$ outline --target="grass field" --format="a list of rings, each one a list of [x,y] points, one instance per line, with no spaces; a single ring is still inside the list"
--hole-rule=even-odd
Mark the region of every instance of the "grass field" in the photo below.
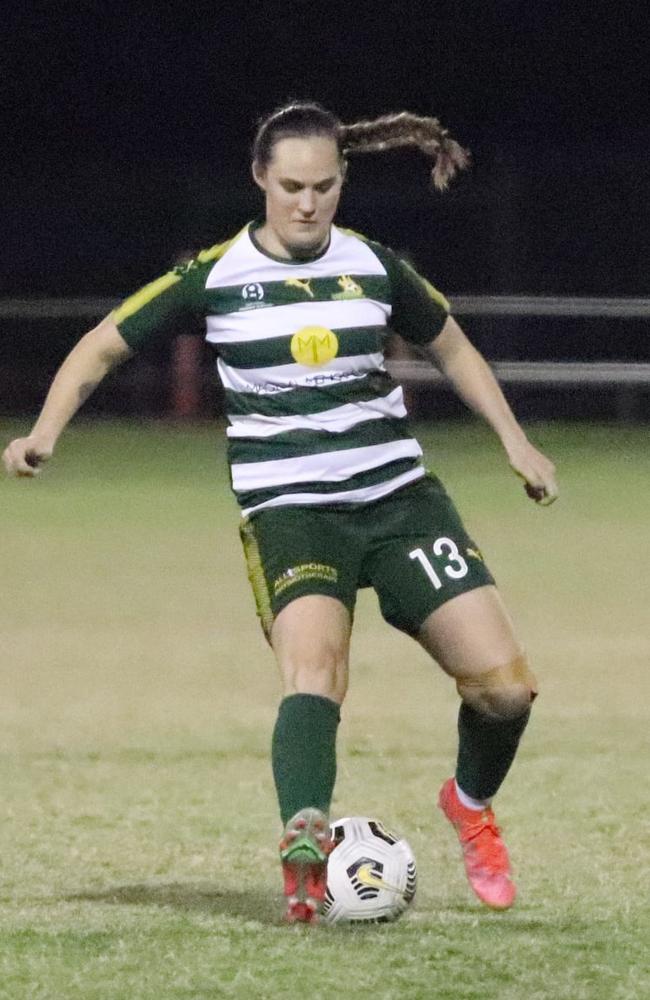
[[[439,784],[453,771],[456,693],[414,643],[383,626],[372,594],[361,594],[355,628],[349,697],[341,724],[335,814],[374,814],[408,837],[418,857],[419,887],[413,911],[398,925],[363,928],[286,928],[279,923],[281,904],[276,845],[279,829],[267,751],[279,692],[274,666],[256,623],[236,530],[237,513],[227,487],[221,428],[79,422],[69,429],[52,464],[37,481],[0,481],[0,521],[2,694],[0,700],[1,835],[0,997],[15,1000],[176,1000],[355,997],[460,1000],[641,1000],[650,996],[649,816],[646,785],[650,760],[648,590],[650,453],[647,427],[534,427],[533,438],[557,460],[563,494],[556,506],[542,511],[527,501],[492,438],[476,424],[440,426],[420,432],[430,464],[446,483],[495,572],[543,688],[517,762],[498,800],[498,817],[506,832],[521,894],[517,907],[501,915],[480,908],[465,882],[454,837],[433,804]],[[0,420],[1,442],[25,431],[25,425]]]

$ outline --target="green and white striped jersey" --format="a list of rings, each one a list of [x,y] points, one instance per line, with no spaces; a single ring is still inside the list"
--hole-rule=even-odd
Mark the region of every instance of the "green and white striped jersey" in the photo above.
[[[169,337],[196,325],[217,353],[217,369],[225,391],[232,486],[245,517],[264,508],[286,505],[366,503],[390,493],[424,475],[421,448],[409,431],[402,390],[385,369],[383,349],[391,330],[413,343],[428,344],[441,330],[450,309],[444,297],[392,251],[357,234],[332,225],[328,247],[310,261],[277,259],[261,249],[255,238],[256,224],[249,224],[232,239],[214,247],[141,289],[122,303],[112,315],[125,341],[134,349],[153,339]]]

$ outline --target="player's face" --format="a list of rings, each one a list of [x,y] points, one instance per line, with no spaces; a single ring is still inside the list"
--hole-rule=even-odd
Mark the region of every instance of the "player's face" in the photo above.
[[[344,177],[344,166],[334,140],[321,134],[301,138],[283,138],[274,145],[270,162],[264,169],[253,163],[254,178],[265,194],[266,206],[266,222],[257,232],[257,237],[265,248],[275,255],[296,258],[306,258],[316,255],[328,242],[331,224],[337,209]]]

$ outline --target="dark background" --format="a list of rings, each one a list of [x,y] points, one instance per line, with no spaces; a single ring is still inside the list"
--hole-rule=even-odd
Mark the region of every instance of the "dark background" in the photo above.
[[[647,296],[650,257],[648,4],[522,2],[478,3],[285,2],[233,3],[24,3],[4,11],[2,122],[4,126],[1,297],[100,295],[119,298],[166,269],[181,256],[226,237],[258,212],[261,204],[249,176],[249,152],[256,119],[291,97],[318,99],[348,121],[404,109],[437,116],[473,155],[472,169],[444,196],[431,191],[426,160],[413,151],[354,158],[338,219],[404,252],[445,293]],[[473,324],[476,339],[490,357],[644,359],[650,356],[645,322],[532,320]],[[0,366],[20,357],[55,362],[84,328],[78,321],[43,325],[1,323]]]

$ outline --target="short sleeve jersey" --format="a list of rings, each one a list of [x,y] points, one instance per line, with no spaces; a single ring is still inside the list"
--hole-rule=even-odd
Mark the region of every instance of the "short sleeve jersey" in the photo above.
[[[402,390],[385,369],[384,345],[392,330],[414,344],[426,345],[439,334],[450,310],[444,296],[388,248],[333,225],[329,245],[317,258],[306,261],[276,258],[260,248],[251,223],[229,241],[216,245],[133,294],[112,315],[126,343],[135,349],[153,340],[167,338],[189,329],[200,330],[215,351],[217,370],[225,391],[232,487],[245,517],[267,507],[284,505],[368,503],[424,476],[421,448],[409,431]]]

